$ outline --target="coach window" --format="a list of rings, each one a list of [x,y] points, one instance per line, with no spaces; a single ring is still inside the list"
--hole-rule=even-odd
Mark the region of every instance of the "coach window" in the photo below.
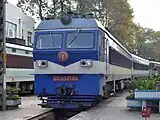
[[[25,54],[29,54],[29,50],[28,52],[26,49]]]
[[[12,52],[16,53],[16,49],[14,48],[12,48]]]

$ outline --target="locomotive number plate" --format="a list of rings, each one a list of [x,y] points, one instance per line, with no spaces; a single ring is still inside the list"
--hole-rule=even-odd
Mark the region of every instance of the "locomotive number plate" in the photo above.
[[[60,76],[56,75],[58,76],[53,76],[53,80],[56,81],[77,81],[78,80],[78,76]]]

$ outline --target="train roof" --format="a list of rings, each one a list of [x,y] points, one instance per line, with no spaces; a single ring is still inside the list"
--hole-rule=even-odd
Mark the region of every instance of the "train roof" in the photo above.
[[[133,58],[133,61],[141,64],[149,65],[149,60],[143,58],[139,56],[132,54],[131,54]]]
[[[155,64],[160,65],[160,62],[154,61],[150,61],[150,63],[154,63]]]
[[[62,24],[62,23],[60,19],[46,20],[41,21],[40,23],[35,30],[35,31],[46,30],[62,29],[86,29],[99,28],[106,32],[107,35],[115,42],[121,46],[124,50],[130,54],[130,53],[117,39],[113,36],[112,35],[99,21],[93,18],[72,18],[72,22],[70,24],[66,25]]]
[[[61,21],[60,19],[49,20],[45,20],[41,21],[41,22],[37,27],[35,30],[42,30],[57,29],[76,29],[91,28],[96,28],[100,26],[99,22],[96,20],[92,18],[88,19],[80,18],[73,18],[71,23],[67,25],[64,25]]]

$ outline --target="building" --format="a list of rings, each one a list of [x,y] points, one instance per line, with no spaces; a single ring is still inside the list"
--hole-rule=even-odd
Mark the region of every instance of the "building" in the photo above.
[[[21,9],[9,3],[7,3],[6,6],[6,35],[8,42],[13,41],[15,41],[15,39],[19,42],[18,44],[26,45],[28,46],[32,46],[33,40],[33,35],[35,20],[32,18],[24,14],[21,10]]]
[[[17,7],[9,3],[7,3],[6,6],[6,54],[7,52],[6,74],[5,78],[7,83],[7,86],[16,86],[20,88],[22,92],[33,89],[34,76],[32,75],[34,71],[33,68],[33,59],[32,50],[33,36],[35,20],[32,18],[26,15]]]

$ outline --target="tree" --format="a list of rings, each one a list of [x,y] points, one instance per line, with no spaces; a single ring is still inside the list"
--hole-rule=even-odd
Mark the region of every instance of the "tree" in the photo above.
[[[113,35],[126,47],[131,51],[135,50],[134,49],[134,44],[133,44],[136,25],[133,22],[133,10],[127,1],[128,0],[107,0],[105,1],[104,1],[106,5],[107,10],[106,10],[108,15],[106,15],[107,20],[108,18],[107,26],[112,32]]]
[[[160,42],[160,31],[154,31],[153,29],[147,28],[143,28],[139,25],[138,25],[135,33],[137,34],[135,34],[136,40],[136,48],[137,54],[147,59],[150,58],[154,59],[158,61],[160,61],[160,46],[159,48]]]
[[[17,6],[21,8],[24,13],[30,16],[36,16],[37,18],[42,20],[46,17],[48,8],[48,1],[46,0],[19,0]]]
[[[152,34],[153,38],[152,36],[153,39],[151,39],[155,42],[156,42],[160,41],[160,31],[154,31]]]
[[[45,2],[48,0],[19,0],[18,4],[17,6],[21,8],[25,13],[25,14],[34,15],[41,20],[49,18],[55,19],[56,18],[60,15],[68,11],[72,11],[85,14],[90,13],[90,12],[94,14],[95,18],[96,18],[105,26],[107,26],[111,33],[126,47],[132,52],[135,48],[135,43],[137,42],[133,42],[136,40],[135,34],[136,36],[136,26],[133,22],[133,11],[130,6],[127,0],[52,0],[51,3]]]

